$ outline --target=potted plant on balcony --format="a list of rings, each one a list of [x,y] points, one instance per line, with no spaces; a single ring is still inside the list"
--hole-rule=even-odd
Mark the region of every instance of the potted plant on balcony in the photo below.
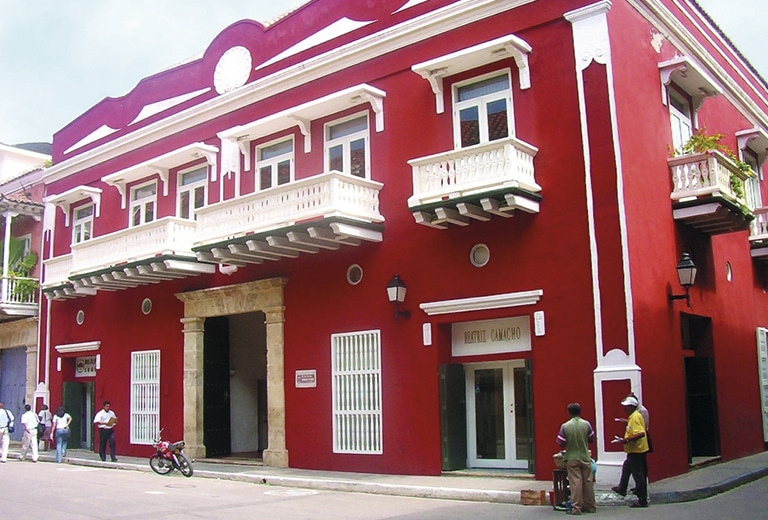
[[[38,288],[38,281],[30,277],[33,270],[37,264],[38,256],[35,252],[30,252],[20,260],[9,274],[10,278],[15,279],[14,284],[13,295],[22,300],[27,300],[32,293]]]
[[[8,278],[13,282],[12,296],[17,300],[25,301],[38,288],[38,281],[29,277],[31,274],[38,262],[38,253],[30,252],[24,255],[24,241],[11,237],[9,244],[9,256],[8,260],[9,270],[7,274]],[[2,254],[4,250],[4,241],[0,241],[0,266],[3,261]]]
[[[730,148],[720,142],[724,136],[720,133],[711,134],[707,134],[704,129],[700,129],[690,137],[688,141],[682,145],[681,150],[674,155],[686,155],[698,153],[719,152],[726,156],[728,159],[734,163],[744,178],[752,177],[755,173],[749,164],[740,160]],[[744,200],[745,196],[744,182],[741,177],[732,173],[730,176],[730,184],[732,190],[739,200]],[[748,208],[742,208],[749,212]]]

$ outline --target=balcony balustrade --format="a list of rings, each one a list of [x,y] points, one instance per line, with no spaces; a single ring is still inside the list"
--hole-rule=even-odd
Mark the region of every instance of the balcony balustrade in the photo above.
[[[97,289],[113,290],[127,288],[168,279],[213,272],[215,266],[199,264],[191,250],[197,222],[175,217],[165,217],[143,225],[124,229],[72,245],[70,254],[46,260],[43,288],[54,299],[94,294]]]
[[[753,211],[755,218],[750,225],[750,238],[749,236],[752,257],[764,261],[768,261],[768,207],[763,207],[757,208]]]
[[[139,226],[124,229],[72,245],[72,266],[70,275],[86,273],[100,270],[110,267],[163,255],[171,255],[193,257],[191,248],[195,233],[196,225],[194,221],[172,217],[165,217],[155,221]]]
[[[0,300],[0,320],[22,317],[36,316],[38,311],[37,297],[38,291],[38,280],[35,278],[21,277],[2,277]]]
[[[740,170],[733,161],[718,151],[712,151],[669,158],[668,162],[672,178],[672,188],[673,214],[675,219],[709,234],[714,234],[746,230],[754,216],[747,206],[743,186],[749,175]]]
[[[238,264],[238,260],[247,262],[253,257],[242,249],[245,239],[259,240],[276,255],[281,250],[315,252],[314,247],[336,248],[343,243],[356,245],[358,239],[381,241],[381,234],[373,224],[380,224],[384,219],[380,213],[378,195],[383,185],[377,182],[347,175],[336,170],[225,201],[197,210],[198,226],[194,248],[200,258],[209,261]],[[240,258],[230,252],[239,250]]]
[[[531,213],[538,213],[541,187],[535,182],[533,161],[538,149],[516,138],[507,138],[488,143],[467,147],[411,160],[413,180],[413,194],[407,202],[418,223],[444,229],[450,224],[466,225],[472,220],[489,220],[492,215],[509,217],[516,208]]]

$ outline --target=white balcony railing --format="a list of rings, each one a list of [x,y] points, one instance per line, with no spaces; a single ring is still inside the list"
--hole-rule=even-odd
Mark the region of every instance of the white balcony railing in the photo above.
[[[749,176],[739,170],[735,163],[718,151],[703,152],[670,158],[668,162],[672,176],[673,190],[671,194],[671,199],[677,201],[685,201],[694,199],[721,195],[734,202],[746,205],[746,201],[744,195],[735,192],[730,179],[734,176],[744,182]]]
[[[757,242],[768,242],[768,207],[764,206],[753,210],[755,217],[750,224],[750,241],[754,243]]]
[[[150,223],[135,227],[128,228],[72,245],[71,275],[90,272],[115,265],[149,258],[163,254],[174,254],[188,256],[194,256],[191,250],[196,231],[196,222],[175,217],[165,217]],[[50,285],[47,276],[45,285]]]
[[[34,278],[10,277],[2,277],[2,304],[32,305],[36,305],[38,292],[37,285],[38,280]]]
[[[68,277],[72,269],[72,254],[66,254],[42,261],[44,266],[41,284],[44,287],[52,287],[64,284],[68,281]]]
[[[194,245],[205,245],[230,239],[250,233],[257,233],[289,226],[301,221],[318,218],[337,216],[368,222],[380,222],[384,220],[379,211],[378,195],[383,185],[377,182],[359,178],[333,171],[208,206],[197,210],[198,228]]]
[[[533,161],[538,149],[515,138],[507,138],[489,143],[458,149],[408,161],[412,167],[413,177],[413,196],[408,199],[409,208],[446,199],[490,191],[499,188],[514,186],[533,192],[539,192],[542,188],[535,182]]]

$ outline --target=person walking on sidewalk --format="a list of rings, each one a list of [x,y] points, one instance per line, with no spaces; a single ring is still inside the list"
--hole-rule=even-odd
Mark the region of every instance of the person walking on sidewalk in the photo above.
[[[0,463],[6,463],[10,442],[10,430],[14,425],[14,414],[4,408],[4,403],[0,400]]]
[[[22,415],[20,421],[24,428],[21,448],[21,452],[18,460],[23,461],[26,457],[31,448],[32,462],[37,462],[39,457],[38,448],[38,428],[39,420],[35,412],[31,408],[31,404],[24,404],[25,411]]]
[[[624,437],[615,437],[614,442],[619,442],[623,444],[632,477],[636,485],[635,493],[638,499],[638,503],[632,503],[629,507],[648,507],[647,492],[647,478],[645,472],[646,464],[645,460],[648,450],[648,444],[646,434],[644,418],[637,409],[639,404],[636,398],[628,396],[621,403],[628,415]],[[622,496],[626,496],[629,477],[623,471],[619,485],[610,489]]]
[[[62,463],[62,457],[66,456],[67,444],[70,433],[70,425],[72,418],[65,410],[64,406],[59,406],[52,418],[52,432],[49,437],[52,441],[55,432],[56,446],[56,463]]]
[[[93,422],[99,427],[99,453],[101,461],[106,461],[106,447],[109,443],[111,460],[113,462],[117,462],[116,454],[115,450],[114,427],[117,422],[117,418],[115,414],[111,409],[111,403],[108,401],[104,401],[102,410],[97,413]]]
[[[567,408],[570,420],[562,424],[556,440],[559,445],[565,449],[563,459],[566,463],[568,477],[571,493],[571,501],[572,507],[571,514],[580,515],[582,511],[590,513],[596,512],[596,505],[592,475],[591,458],[587,445],[595,440],[595,433],[590,423],[581,418],[581,407],[579,403],[570,403]]]
[[[52,430],[52,415],[47,405],[43,404],[39,413],[38,414],[38,418],[40,422],[45,426],[42,439],[38,439],[43,441],[43,447],[44,451],[48,451],[50,448],[50,444],[51,440],[50,438]]]

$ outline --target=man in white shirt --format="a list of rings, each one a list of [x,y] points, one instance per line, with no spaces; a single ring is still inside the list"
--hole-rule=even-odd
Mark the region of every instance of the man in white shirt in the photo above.
[[[9,427],[13,425],[14,421],[14,415],[9,411],[4,408],[4,403],[0,400],[0,463],[6,463],[10,441],[10,436]]]
[[[110,409],[111,405],[109,401],[104,401],[102,409],[96,414],[93,422],[98,426],[99,436],[99,454],[102,461],[106,461],[106,447],[109,443],[110,451],[111,461],[116,463],[115,441],[113,428],[117,422],[117,418],[114,412]]]
[[[21,451],[19,458],[22,462],[25,458],[31,447],[32,457],[32,462],[37,462],[39,457],[38,452],[38,427],[39,421],[37,416],[34,411],[31,410],[31,405],[25,403],[24,407],[25,411],[22,415],[20,421],[24,428]]]

